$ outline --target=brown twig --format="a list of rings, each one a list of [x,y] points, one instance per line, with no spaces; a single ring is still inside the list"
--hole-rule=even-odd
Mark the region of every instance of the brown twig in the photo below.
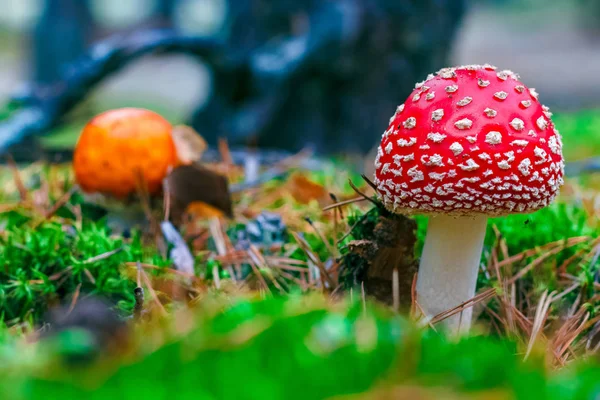
[[[12,173],[15,184],[19,193],[20,199],[22,202],[27,201],[29,197],[28,192],[21,178],[19,170],[13,157],[9,153],[6,156],[7,163]]]
[[[62,195],[54,204],[50,209],[45,212],[45,218],[46,220],[50,218],[63,206],[69,201],[72,196],[77,190],[77,186],[73,186],[70,190]]]
[[[152,286],[150,279],[145,271],[143,271],[140,266],[140,268],[139,268],[142,280],[143,280],[155,303],[163,316],[167,316],[167,312],[163,305],[160,301],[155,291]]]
[[[438,323],[458,313],[463,311],[468,308],[493,297],[496,295],[496,289],[490,288],[481,293],[477,294],[472,298],[460,304],[453,308],[440,313],[432,317],[430,323],[434,324]]]
[[[337,209],[347,205],[368,200],[363,197],[358,197],[352,199],[346,200],[329,205],[323,208],[322,211],[328,211],[332,209]]]
[[[68,310],[66,314],[67,315],[71,314],[71,313],[75,307],[79,297],[82,284],[81,281],[77,286],[74,293],[73,297]]]

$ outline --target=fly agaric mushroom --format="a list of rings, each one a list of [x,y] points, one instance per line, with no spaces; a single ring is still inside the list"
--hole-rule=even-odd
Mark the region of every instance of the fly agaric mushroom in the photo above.
[[[474,296],[488,217],[536,211],[550,204],[557,195],[563,182],[564,167],[561,138],[552,121],[549,109],[540,103],[535,89],[526,87],[515,73],[506,70],[497,72],[495,67],[488,65],[472,65],[442,69],[417,85],[404,104],[399,106],[382,138],[375,164],[375,180],[378,196],[389,211],[406,214],[424,214],[429,216],[428,229],[420,263],[417,284],[417,301],[428,318],[455,307]],[[446,327],[453,332],[470,329],[472,312],[471,307],[445,321]]]
[[[160,115],[148,110],[133,108],[123,108],[105,112],[92,119],[84,128],[77,143],[74,153],[73,165],[76,179],[83,191],[89,193],[93,192],[110,195],[122,199],[136,191],[136,174],[141,173],[150,194],[154,194],[160,190],[162,183],[170,168],[176,166],[178,162],[176,146],[172,136],[172,125]]]

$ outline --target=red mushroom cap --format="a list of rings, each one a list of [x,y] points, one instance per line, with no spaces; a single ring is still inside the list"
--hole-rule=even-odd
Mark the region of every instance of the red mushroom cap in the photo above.
[[[563,182],[564,167],[561,137],[551,120],[549,109],[540,103],[535,89],[526,87],[512,71],[499,71],[491,65],[473,65],[442,69],[417,85],[405,103],[399,106],[382,138],[375,164],[376,168],[375,179],[379,196],[389,210],[402,213],[445,214],[463,215],[468,214],[500,215],[531,212],[546,206],[556,197]]]

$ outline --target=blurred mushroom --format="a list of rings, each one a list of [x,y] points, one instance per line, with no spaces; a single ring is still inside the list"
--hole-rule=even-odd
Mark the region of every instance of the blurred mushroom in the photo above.
[[[190,168],[199,161],[207,146],[203,138],[191,128],[186,126],[172,126],[166,119],[152,111],[136,108],[121,108],[104,112],[92,119],[84,128],[79,138],[74,152],[73,165],[76,180],[90,202],[98,204],[111,211],[110,223],[113,227],[126,229],[144,220],[146,215],[140,203],[135,204],[129,201],[135,198],[139,190],[146,190],[151,200],[160,198],[164,181],[174,171],[184,168],[192,171],[182,188],[176,186],[180,182],[171,182],[170,190],[177,193],[183,190],[190,190],[189,182],[205,181],[202,168]],[[209,194],[210,188],[204,187]],[[128,203],[126,208],[124,202]]]
[[[474,296],[488,217],[532,212],[551,204],[563,183],[564,168],[561,139],[550,118],[552,113],[538,101],[536,90],[525,87],[512,71],[496,71],[496,67],[472,65],[443,69],[417,85],[404,104],[399,106],[382,138],[375,164],[375,181],[379,196],[390,211],[406,214],[427,214],[430,218],[417,281],[417,301],[429,318],[456,307]],[[447,319],[445,324],[451,331],[468,330],[471,324],[472,307]]]
[[[74,153],[73,164],[76,180],[84,192],[106,194],[123,199],[137,191],[137,174],[141,174],[149,194],[153,195],[160,191],[162,182],[170,169],[178,163],[176,146],[172,134],[172,125],[158,114],[148,110],[132,108],[123,108],[105,112],[92,119],[84,128],[77,143]]]

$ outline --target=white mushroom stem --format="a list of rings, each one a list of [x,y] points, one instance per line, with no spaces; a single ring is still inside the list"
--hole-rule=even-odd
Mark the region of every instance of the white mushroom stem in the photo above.
[[[418,304],[428,318],[453,308],[474,297],[481,255],[486,231],[487,221],[487,216],[457,217],[440,215],[429,218],[428,229],[420,262],[416,289]],[[468,331],[471,325],[472,313],[472,306],[442,322],[450,333],[456,333]]]

